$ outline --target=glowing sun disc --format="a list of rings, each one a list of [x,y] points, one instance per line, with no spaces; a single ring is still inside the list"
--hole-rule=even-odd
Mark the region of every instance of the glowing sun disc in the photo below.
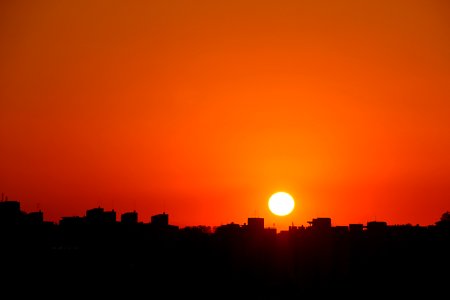
[[[269,199],[268,205],[271,212],[276,215],[280,216],[284,216],[289,214],[293,211],[295,204],[295,202],[293,198],[290,194],[283,192],[277,192],[272,195]]]

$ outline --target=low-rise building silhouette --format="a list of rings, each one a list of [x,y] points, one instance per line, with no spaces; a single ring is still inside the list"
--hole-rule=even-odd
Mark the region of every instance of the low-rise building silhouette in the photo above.
[[[354,233],[362,233],[364,229],[364,225],[362,224],[349,224],[349,232],[353,234]]]
[[[44,223],[44,219],[43,212],[41,211],[37,211],[35,212],[31,212],[24,215],[24,219],[26,224],[35,225],[43,224]]]
[[[331,229],[332,225],[331,222],[331,218],[325,217],[327,218],[321,217],[319,218],[313,218],[313,220],[307,222],[311,225],[312,229],[321,231],[323,230],[327,230]]]
[[[75,216],[65,216],[64,218],[63,216],[59,222],[59,225],[63,227],[66,227],[79,226],[86,223],[85,222],[86,218],[85,217]]]
[[[347,226],[336,226],[334,227],[333,228],[334,232],[339,235],[344,235],[348,233],[349,231],[349,227]]]
[[[163,212],[162,214],[158,214],[151,216],[151,223],[153,226],[160,227],[167,227],[169,224],[169,216],[167,213]]]
[[[115,223],[116,221],[116,213],[114,210],[110,211],[105,211],[103,208],[100,207],[96,208],[90,209],[86,211],[86,222],[90,224],[106,224]]]
[[[7,225],[13,225],[17,224],[21,221],[23,214],[21,210],[20,203],[21,202],[15,201],[10,200],[0,201],[0,224]]]
[[[249,217],[248,220],[247,227],[249,232],[262,232],[264,229],[264,218],[258,217]]]
[[[387,222],[381,221],[369,221],[371,222],[367,222],[367,226],[366,226],[368,233],[384,233],[387,231],[388,225],[387,227]]]
[[[174,230],[179,229],[179,227],[174,225],[170,225],[169,222],[169,216],[167,213],[163,212],[164,213],[153,215],[152,214],[151,219],[150,226],[152,226],[154,228],[159,229],[170,230],[170,231]]]
[[[126,224],[137,224],[138,222],[138,213],[135,211],[131,212],[127,212],[122,214],[121,217],[121,223]]]

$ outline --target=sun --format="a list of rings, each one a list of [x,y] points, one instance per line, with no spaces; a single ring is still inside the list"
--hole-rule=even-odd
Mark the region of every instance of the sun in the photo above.
[[[295,204],[293,197],[289,194],[285,192],[277,192],[272,195],[269,199],[268,204],[270,211],[274,214],[280,216],[285,216],[289,214],[293,211]]]

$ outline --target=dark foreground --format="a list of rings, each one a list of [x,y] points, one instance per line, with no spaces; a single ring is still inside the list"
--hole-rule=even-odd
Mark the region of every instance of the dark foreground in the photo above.
[[[64,227],[46,224],[37,226],[1,227],[1,292],[5,295],[10,292],[18,296],[32,295],[45,298],[89,297],[115,298],[119,297],[153,299],[169,298],[240,299],[294,299],[339,297],[364,299],[375,297],[402,297],[423,295],[430,299],[447,295],[450,281],[450,231],[448,226],[419,227],[415,226],[393,226],[372,232],[364,231],[355,233],[330,230],[307,230],[276,234],[267,231],[255,232],[237,228],[225,228],[215,233],[208,233],[199,228],[174,229],[153,227],[142,225],[125,226],[121,224],[93,225],[78,227]]]

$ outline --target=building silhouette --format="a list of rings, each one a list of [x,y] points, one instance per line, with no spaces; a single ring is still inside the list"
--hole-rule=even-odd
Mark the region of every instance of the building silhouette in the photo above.
[[[258,217],[249,217],[248,220],[247,227],[250,233],[251,232],[262,232],[264,229],[264,218]]]
[[[162,213],[151,216],[151,224],[156,227],[167,227],[169,224],[169,215],[164,212]]]
[[[319,230],[329,230],[331,227],[331,218],[325,217],[327,218],[320,217],[322,218],[315,218],[311,220],[313,221],[309,221],[307,222],[311,225],[312,229]]]
[[[135,211],[131,212],[127,212],[122,214],[121,217],[121,223],[126,224],[137,224],[138,222],[138,213]]]
[[[20,203],[21,202],[15,201],[10,200],[0,201],[0,224],[5,225],[12,225],[20,223],[22,219],[23,214],[21,210]]]
[[[444,213],[438,221],[428,226],[416,226],[375,221],[345,226],[332,226],[331,218],[313,218],[308,227],[291,225],[288,230],[277,234],[275,228],[264,228],[264,218],[248,218],[245,224],[231,223],[219,226],[212,232],[207,225],[181,228],[170,224],[168,213],[152,215],[148,223],[138,221],[137,211],[122,213],[120,222],[116,222],[116,212],[99,207],[86,210],[85,216],[64,216],[57,225],[45,226],[43,211],[22,212],[18,201],[1,201],[0,206],[0,225],[9,224],[0,228],[2,292],[17,282],[26,285],[37,284],[36,292],[46,294],[59,287],[87,294],[93,290],[104,296],[114,296],[118,289],[123,289],[129,296],[135,292],[137,296],[150,290],[155,293],[163,292],[176,298],[195,295],[196,299],[225,298],[270,299],[352,297],[386,296],[396,292],[404,296],[413,296],[419,291],[425,291],[433,299],[432,291],[445,292],[450,276],[445,271],[450,269],[450,214]]]
[[[364,229],[364,225],[362,224],[349,224],[349,232],[352,233],[362,233]]]
[[[23,215],[25,223],[32,225],[36,225],[43,224],[44,222],[44,216],[42,211],[40,209],[39,211],[27,213]]]
[[[80,226],[86,223],[86,219],[85,217],[77,216],[65,216],[60,219],[59,224],[61,227],[74,226]]]
[[[110,211],[106,211],[102,208],[101,207],[97,207],[97,208],[88,209],[86,212],[86,222],[90,224],[111,224],[116,222],[116,213],[114,210]]]

